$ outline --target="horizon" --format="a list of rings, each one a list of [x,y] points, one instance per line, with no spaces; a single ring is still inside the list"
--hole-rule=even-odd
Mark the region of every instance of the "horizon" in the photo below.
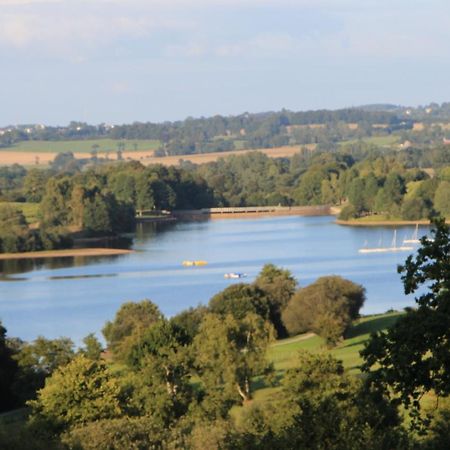
[[[157,121],[144,121],[132,120],[129,122],[115,123],[111,123],[103,121],[94,123],[86,122],[74,119],[70,120],[65,124],[52,124],[40,122],[31,123],[18,123],[0,124],[0,129],[11,127],[38,126],[42,125],[47,127],[62,128],[68,127],[72,123],[84,123],[89,126],[98,126],[102,125],[113,126],[128,126],[134,123],[150,123],[157,124],[182,122],[189,119],[196,120],[209,119],[218,116],[226,118],[237,117],[247,114],[253,115],[268,114],[277,114],[285,111],[295,113],[305,113],[319,111],[335,111],[355,109],[362,109],[370,107],[380,107],[379,111],[384,110],[381,106],[387,106],[400,109],[412,109],[425,108],[432,104],[442,105],[449,102],[445,101],[437,102],[432,101],[424,104],[412,105],[405,105],[389,103],[379,103],[347,106],[336,108],[323,108],[299,110],[282,108],[278,110],[256,111],[245,111],[234,114],[225,114],[217,113],[212,115],[202,116],[187,116],[180,118]]]
[[[355,105],[389,103],[407,105],[423,105],[450,96],[446,75],[449,71],[450,30],[447,25],[450,5],[442,0],[431,0],[425,3],[402,0],[358,2],[354,0],[239,0],[96,0],[74,2],[70,0],[0,0],[0,52],[2,67],[0,90],[3,106],[0,116],[0,124],[43,123],[53,125],[75,121],[90,123],[118,123],[179,121],[183,118],[237,115],[244,111],[278,111],[284,108],[296,111],[346,108]]]

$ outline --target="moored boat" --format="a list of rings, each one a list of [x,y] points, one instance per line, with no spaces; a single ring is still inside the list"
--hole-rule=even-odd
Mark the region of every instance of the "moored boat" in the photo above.
[[[245,278],[248,275],[244,273],[234,272],[229,272],[231,273],[226,273],[224,274],[224,278],[231,279]]]

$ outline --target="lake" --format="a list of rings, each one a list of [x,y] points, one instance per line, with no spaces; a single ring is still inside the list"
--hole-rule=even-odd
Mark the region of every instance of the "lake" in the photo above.
[[[31,340],[40,335],[50,338],[69,336],[78,344],[89,332],[95,332],[100,338],[100,331],[106,321],[112,319],[123,302],[150,299],[157,304],[165,315],[171,316],[188,307],[206,303],[215,294],[235,282],[252,282],[264,264],[269,262],[290,270],[303,287],[323,275],[337,274],[363,285],[367,291],[367,300],[362,310],[363,314],[380,313],[392,308],[399,309],[414,303],[413,297],[406,297],[396,267],[406,259],[408,252],[369,254],[361,254],[357,251],[367,242],[368,246],[390,245],[394,229],[387,227],[347,227],[334,224],[335,218],[330,216],[310,217],[286,216],[165,224],[140,224],[133,238],[132,247],[136,252],[115,257],[71,258],[49,260],[7,261],[0,262],[0,317],[10,336]],[[398,244],[414,233],[414,227],[404,227],[397,230]],[[206,260],[208,264],[202,267],[182,267],[182,260]],[[248,275],[246,279],[234,280],[223,279],[226,272],[243,272]],[[419,235],[425,234],[428,228],[421,228]]]

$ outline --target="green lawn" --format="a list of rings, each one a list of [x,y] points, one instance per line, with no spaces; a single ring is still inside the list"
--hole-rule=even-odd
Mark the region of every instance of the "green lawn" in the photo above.
[[[26,141],[20,142],[11,147],[5,148],[1,148],[0,151],[35,152],[47,152],[51,153],[64,152],[71,152],[90,153],[95,145],[99,146],[97,150],[100,152],[116,152],[118,149],[118,143],[124,143],[125,147],[125,151],[143,151],[154,150],[160,146],[160,141],[156,140],[125,140],[103,139],[97,139],[93,140],[81,140],[59,141]]]
[[[38,221],[38,217],[39,205],[38,203],[30,203],[8,202],[0,202],[0,205],[4,204],[8,204],[12,206],[21,211],[24,215],[28,223],[30,224],[34,223]]]
[[[323,339],[315,335],[305,335],[278,341],[271,346],[268,352],[268,359],[274,363],[275,369],[281,377],[284,371],[294,366],[296,362],[296,355],[299,350],[306,350],[314,353],[325,352],[329,352],[336,358],[342,361],[345,368],[351,373],[358,374],[360,365],[362,361],[359,353],[372,332],[383,330],[393,325],[398,318],[404,313],[401,312],[396,312],[360,318],[351,328],[348,333],[348,337],[334,349],[328,350],[325,346]]]

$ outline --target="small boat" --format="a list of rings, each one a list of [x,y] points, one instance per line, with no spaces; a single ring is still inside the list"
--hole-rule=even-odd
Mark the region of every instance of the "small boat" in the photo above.
[[[415,230],[410,239],[405,239],[404,238],[403,243],[407,243],[412,244],[410,243],[416,244],[420,243],[420,241],[418,237],[418,224],[416,224],[416,226]]]
[[[186,260],[182,262],[182,265],[186,267],[197,266],[202,266],[207,265],[207,261],[201,260],[196,260],[192,261],[190,260]]]
[[[226,273],[224,274],[224,278],[231,279],[236,279],[243,278],[247,277],[247,274],[243,273],[235,272],[229,272],[231,273]]]

